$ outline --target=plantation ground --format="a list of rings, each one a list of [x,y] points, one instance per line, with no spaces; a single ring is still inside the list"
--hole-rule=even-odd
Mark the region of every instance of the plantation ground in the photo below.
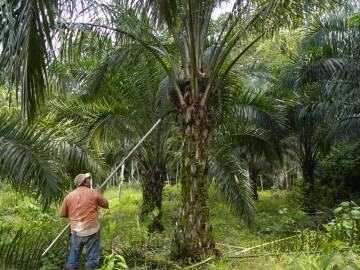
[[[159,260],[166,263],[175,224],[179,198],[177,187],[166,186],[165,190],[163,210],[164,214],[163,218],[165,230],[162,234],[158,234],[149,239],[145,231],[145,227],[140,226],[138,220],[139,206],[141,202],[141,193],[137,187],[126,187],[123,191],[119,200],[117,190],[108,190],[105,195],[110,200],[111,209],[102,213],[102,235],[106,234],[103,242],[107,248],[112,245],[116,249],[121,249],[121,246],[136,247],[149,258],[155,262]],[[257,222],[251,230],[223,203],[213,190],[211,190],[209,203],[211,219],[218,250],[225,254],[231,250],[237,250],[234,246],[249,247],[273,240],[272,232],[286,231],[296,223],[297,228],[310,225],[311,221],[298,209],[288,201],[286,192],[274,191],[260,192],[260,200],[257,206]],[[224,259],[211,262],[207,264],[207,269],[284,269],[290,266],[298,256],[285,256],[281,257],[263,257],[256,259]],[[308,256],[304,256],[301,263],[308,264]]]
[[[100,217],[101,221],[102,247],[104,254],[109,254],[113,250],[123,254],[131,269],[175,269],[179,267],[168,259],[171,240],[174,230],[179,200],[178,187],[174,186],[166,186],[164,194],[163,219],[166,230],[162,233],[149,236],[146,231],[146,226],[140,223],[138,218],[139,208],[141,204],[141,191],[138,186],[125,186],[122,190],[119,198],[119,191],[114,188],[106,191],[104,196],[110,200],[110,209],[101,211]],[[232,251],[240,250],[239,247],[250,247],[271,241],[282,236],[293,234],[293,231],[316,226],[315,222],[299,210],[287,192],[275,190],[260,192],[260,200],[257,204],[257,219],[250,230],[221,200],[213,189],[210,189],[209,207],[214,234],[217,244],[217,248],[225,255]],[[42,228],[46,232],[55,237],[57,232],[67,223],[56,216],[56,208],[51,209],[48,213],[42,213],[40,208],[28,198],[22,198],[9,190],[2,192],[0,208],[6,210],[0,220],[3,224],[11,222],[13,228],[22,226]],[[223,258],[219,260],[213,260],[198,269],[320,269],[318,255],[302,254],[274,256],[264,256],[252,258]],[[45,265],[42,270],[50,270],[61,269],[55,265],[61,265],[66,248],[61,243],[44,260]]]

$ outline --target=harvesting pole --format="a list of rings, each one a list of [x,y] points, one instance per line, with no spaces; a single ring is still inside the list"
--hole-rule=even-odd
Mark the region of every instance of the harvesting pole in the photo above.
[[[100,189],[104,187],[107,183],[114,175],[118,170],[132,154],[140,145],[152,132],[160,123],[162,119],[161,117],[149,130],[140,140],[131,150],[122,160],[115,168],[106,179],[99,187]],[[64,228],[51,243],[45,250],[42,254],[43,257],[52,247],[57,241],[64,233],[69,227],[71,225],[67,224]]]

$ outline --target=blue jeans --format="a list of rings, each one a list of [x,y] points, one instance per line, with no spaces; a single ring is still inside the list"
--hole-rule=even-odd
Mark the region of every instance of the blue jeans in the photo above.
[[[81,237],[76,235],[72,233],[70,237],[70,247],[68,259],[66,267],[67,269],[72,268],[79,268],[79,262],[82,250],[85,245],[87,254],[86,267],[90,268],[94,268],[99,265],[100,255],[100,229],[98,232],[92,235],[88,236]]]

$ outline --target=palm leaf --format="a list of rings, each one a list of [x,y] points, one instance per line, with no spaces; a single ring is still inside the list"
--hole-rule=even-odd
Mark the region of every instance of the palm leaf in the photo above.
[[[25,227],[15,230],[10,229],[4,230],[0,230],[0,267],[3,269],[40,269],[43,263],[42,252],[46,248],[52,237],[50,233],[39,230],[35,228],[30,229]],[[65,259],[66,246],[62,243],[53,251],[58,257]]]
[[[247,179],[246,179],[244,170],[239,165],[235,157],[231,155],[231,149],[224,147],[214,147],[212,153],[212,157],[209,161],[209,178],[215,185],[222,195],[226,203],[249,224],[254,220],[255,208],[251,190]]]
[[[61,174],[62,165],[52,157],[49,148],[50,137],[44,134],[41,129],[37,130],[25,125],[21,125],[14,117],[6,115],[1,115],[0,138],[0,163],[1,167],[0,172],[4,180],[11,183],[16,189],[27,192],[31,192],[35,191],[35,196],[39,196],[48,205],[53,198],[59,198],[62,184],[62,172]]]
[[[55,12],[57,8],[57,1],[17,1],[3,1],[0,7],[0,17],[3,18],[0,23],[0,30],[1,34],[0,39],[3,48],[0,55],[0,65],[3,76],[6,76],[11,88],[15,88],[17,99],[20,92],[21,106],[23,113],[27,115],[29,119],[33,119],[39,111],[39,107],[45,101],[48,74],[47,69],[51,53],[52,45],[52,31],[54,28]]]
[[[29,194],[39,199],[44,203],[45,207],[49,205],[51,201],[60,199],[67,180],[76,175],[78,170],[86,169],[97,173],[101,172],[99,165],[99,160],[93,157],[90,152],[74,142],[70,142],[60,135],[58,131],[41,125],[30,126],[20,121],[14,116],[4,114],[0,114],[0,173],[4,181],[9,183],[18,190]]]
[[[347,138],[347,139],[358,138],[360,131],[360,119],[359,115],[352,115],[350,116],[345,118],[338,121],[330,128],[329,132],[326,137],[326,140],[329,142],[333,141],[337,139],[343,140]]]

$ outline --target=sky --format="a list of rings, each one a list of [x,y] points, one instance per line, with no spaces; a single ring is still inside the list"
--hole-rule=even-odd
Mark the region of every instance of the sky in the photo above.
[[[226,12],[230,12],[232,10],[233,4],[236,1],[232,0],[230,0],[221,4],[221,6],[217,8],[213,11],[212,18],[215,19],[219,17],[222,14]]]

